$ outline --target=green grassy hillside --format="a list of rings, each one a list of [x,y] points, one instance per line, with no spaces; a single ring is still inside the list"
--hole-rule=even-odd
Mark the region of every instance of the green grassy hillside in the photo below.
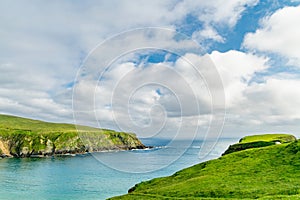
[[[144,145],[136,138],[135,134],[120,132],[116,132],[112,130],[99,129],[83,126],[77,126],[70,124],[66,124],[52,123],[6,115],[0,115],[0,156],[4,157],[7,156],[21,157],[38,156],[72,153],[80,153],[97,151],[115,149],[121,149],[144,148]]]
[[[162,178],[158,178],[145,182],[136,185],[130,189],[129,194],[111,199],[204,199],[295,199],[300,199],[300,141],[297,140],[292,142],[264,147],[257,148],[253,148],[232,153],[223,156],[215,160],[208,161],[180,171],[171,176]],[[249,142],[253,142],[251,139]]]

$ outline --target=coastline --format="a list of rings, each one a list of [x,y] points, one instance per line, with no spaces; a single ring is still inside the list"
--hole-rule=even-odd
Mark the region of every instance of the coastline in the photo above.
[[[119,148],[105,149],[97,151],[93,151],[77,152],[73,153],[73,152],[60,153],[48,154],[35,154],[27,156],[20,157],[11,155],[4,154],[0,155],[0,159],[11,158],[44,158],[63,157],[72,157],[86,155],[90,155],[94,153],[103,153],[114,152],[127,151],[146,150],[150,150],[155,148],[157,147],[151,146],[139,146],[135,148],[131,147],[125,148]]]
[[[171,175],[156,177],[153,179],[137,182],[134,186],[130,187],[126,194],[112,197],[107,199],[162,199],[186,199],[187,196],[191,199],[275,199],[300,199],[299,186],[299,164],[300,140],[294,136],[289,134],[262,134],[260,135],[252,135],[243,137],[238,143],[230,144],[225,151],[220,157],[208,160],[180,170]]]

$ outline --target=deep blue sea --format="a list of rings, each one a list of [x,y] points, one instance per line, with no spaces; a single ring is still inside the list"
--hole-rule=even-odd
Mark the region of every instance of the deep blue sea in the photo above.
[[[172,175],[174,172],[201,162],[219,157],[229,145],[238,141],[238,139],[219,139],[213,150],[205,158],[199,159],[199,151],[203,141],[197,140],[192,142],[183,140],[170,142],[170,141],[159,139],[142,139],[144,144],[149,145],[156,146],[157,148],[146,150],[123,151],[113,152],[101,152],[90,155],[81,155],[73,157],[25,158],[22,159],[10,158],[0,160],[0,200],[13,200],[18,199],[27,200],[37,199],[41,200],[80,199],[88,200],[93,199],[102,199],[127,193],[128,189],[137,183],[157,177]]]

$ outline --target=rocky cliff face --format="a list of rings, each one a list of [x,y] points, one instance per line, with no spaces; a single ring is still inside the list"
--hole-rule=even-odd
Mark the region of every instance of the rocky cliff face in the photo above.
[[[89,127],[84,127],[80,126],[78,130],[74,125],[66,124],[55,124],[15,117],[0,115],[0,157],[39,157],[55,155],[70,154],[78,154],[90,152],[109,150],[119,150],[142,149],[145,147],[134,134],[130,133],[118,132],[111,130],[98,129]]]

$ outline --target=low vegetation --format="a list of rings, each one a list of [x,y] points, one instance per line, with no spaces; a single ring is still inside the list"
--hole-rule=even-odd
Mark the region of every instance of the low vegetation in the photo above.
[[[111,198],[114,199],[128,199],[132,200],[137,199],[265,199],[300,199],[300,141],[293,139],[290,135],[285,135],[280,144],[263,147],[257,147],[230,153],[223,156],[217,159],[198,164],[189,168],[180,171],[168,177],[158,178],[148,181],[139,183],[129,190],[127,195]],[[262,136],[254,136],[242,138],[241,143],[245,144],[255,142],[269,142],[274,140],[274,138],[278,139],[279,135],[264,135]],[[287,136],[292,140],[287,141]]]

